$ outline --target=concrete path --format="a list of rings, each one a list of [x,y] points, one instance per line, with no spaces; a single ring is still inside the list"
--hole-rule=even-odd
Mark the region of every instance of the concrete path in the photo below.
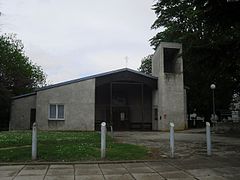
[[[119,142],[126,143],[141,145],[157,149],[156,153],[155,158],[169,157],[170,152],[169,141],[169,132],[130,132],[125,131],[123,132],[114,132],[114,136]],[[189,158],[193,157],[197,155],[202,156],[206,156],[206,140],[205,129],[194,129],[190,130],[175,132],[175,156],[181,158]],[[227,157],[236,154],[240,154],[240,137],[228,137],[221,135],[216,134],[212,133],[212,146],[214,155],[223,156]]]
[[[0,180],[44,180],[94,180],[157,180],[161,180],[165,179],[170,180],[192,180],[196,179],[201,180],[240,180],[240,157],[237,155],[229,159],[222,158],[213,156],[214,157],[206,157],[186,159],[165,159],[161,161],[152,162],[130,163],[118,163],[88,164],[80,164],[36,165],[18,165],[0,166]]]

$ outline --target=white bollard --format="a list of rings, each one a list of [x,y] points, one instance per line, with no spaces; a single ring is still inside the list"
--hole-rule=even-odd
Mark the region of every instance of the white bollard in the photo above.
[[[37,124],[38,123],[34,122],[32,128],[32,160],[36,160],[37,158]]]
[[[211,146],[211,136],[210,127],[210,123],[208,122],[206,122],[206,134],[207,148],[207,155],[210,156],[211,156],[212,147]]]
[[[106,154],[106,124],[107,123],[103,122],[101,124],[101,157],[102,159],[105,158]]]
[[[173,158],[174,158],[174,123],[170,123],[170,157]]]

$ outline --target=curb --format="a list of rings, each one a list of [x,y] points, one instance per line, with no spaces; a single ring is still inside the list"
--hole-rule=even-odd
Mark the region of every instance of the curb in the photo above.
[[[0,166],[17,165],[65,165],[82,164],[110,164],[127,163],[137,163],[154,162],[166,162],[178,160],[181,160],[181,158],[177,157],[172,158],[170,157],[163,157],[165,158],[154,160],[149,159],[141,160],[118,160],[114,161],[109,160],[89,161],[65,161],[67,162],[61,161],[35,161],[17,162],[0,162]],[[211,156],[201,156],[201,158],[208,159],[216,156],[213,155]]]
[[[113,161],[107,161],[109,160],[103,161],[87,161],[65,162],[40,162],[36,161],[22,162],[11,162],[1,163],[0,161],[0,166],[9,165],[64,165],[81,164],[110,164],[127,163],[136,163],[153,162],[165,162],[166,160],[167,159],[163,159],[161,160],[131,160]]]

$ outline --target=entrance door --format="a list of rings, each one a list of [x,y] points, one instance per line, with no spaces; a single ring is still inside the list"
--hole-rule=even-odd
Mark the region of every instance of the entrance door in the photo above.
[[[129,114],[128,107],[114,107],[113,110],[113,129],[116,130],[129,130],[130,128]]]
[[[33,124],[36,120],[36,109],[31,109],[30,114],[30,129],[32,129]]]

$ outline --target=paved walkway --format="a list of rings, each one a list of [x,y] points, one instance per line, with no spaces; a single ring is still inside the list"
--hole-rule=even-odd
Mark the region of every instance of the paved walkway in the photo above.
[[[142,180],[161,180],[165,179],[172,180],[192,180],[196,179],[201,180],[240,180],[240,157],[236,155],[236,156],[229,159],[222,158],[214,156],[212,157],[206,157],[186,159],[165,159],[161,161],[155,162],[127,163],[119,163],[89,164],[73,164],[51,165],[22,165],[0,166],[0,180],[44,180],[85,180],[135,180],[133,179]]]
[[[154,156],[156,158],[164,158],[169,157],[170,152],[169,151],[169,132],[130,132],[132,131],[126,132],[114,132],[114,137],[120,142],[133,144],[142,145],[152,148],[154,148],[157,150]],[[194,129],[192,130],[188,130],[177,132],[175,132],[175,156],[179,158],[189,158],[193,157],[197,155],[202,156],[206,156],[206,140],[205,129]],[[240,154],[240,137],[229,137],[212,133],[212,150],[214,155],[223,156],[230,156],[236,154]]]

